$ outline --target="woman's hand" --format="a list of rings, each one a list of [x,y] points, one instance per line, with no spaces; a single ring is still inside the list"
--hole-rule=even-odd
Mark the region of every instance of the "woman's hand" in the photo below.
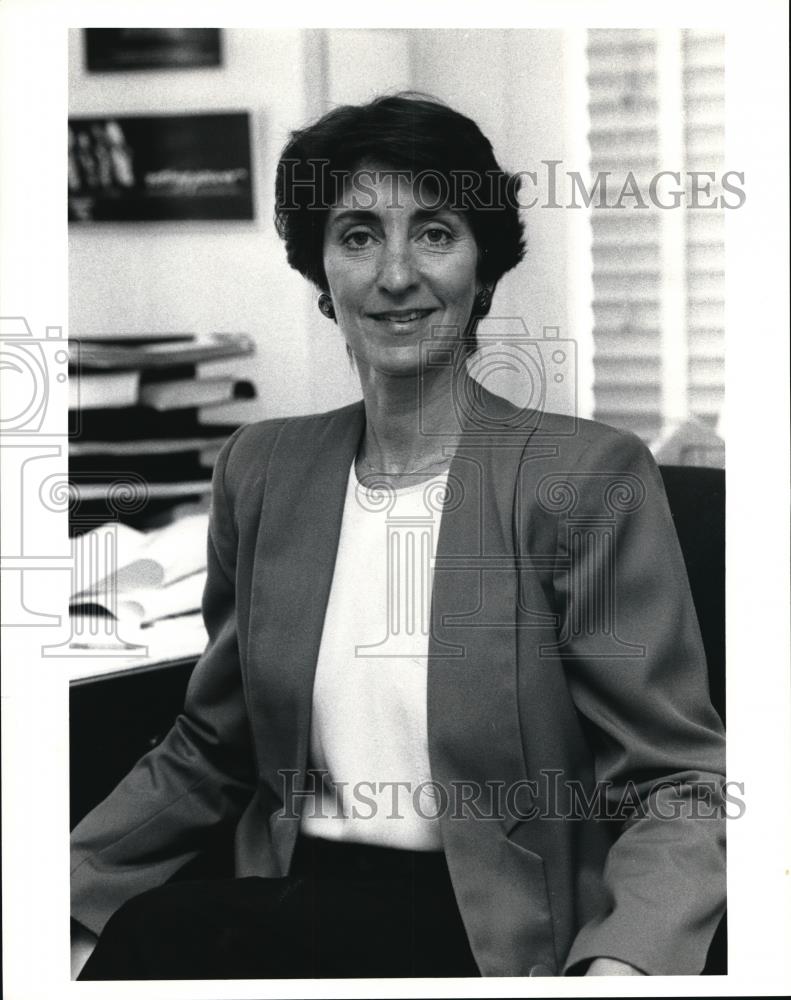
[[[618,976],[631,976],[644,975],[644,973],[627,963],[616,959],[608,958],[597,958],[593,960],[586,973],[587,976],[613,975]]]
[[[95,934],[75,921],[72,921],[71,944],[71,979],[76,980],[93,951],[99,938]]]

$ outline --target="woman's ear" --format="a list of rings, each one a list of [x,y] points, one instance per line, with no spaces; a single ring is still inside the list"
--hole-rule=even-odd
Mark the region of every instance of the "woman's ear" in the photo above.
[[[476,317],[482,317],[487,315],[491,308],[493,293],[493,289],[485,285],[477,292],[474,300],[473,313]]]
[[[334,306],[331,296],[326,292],[322,292],[319,296],[317,303],[319,310],[325,318],[327,318],[337,322]]]

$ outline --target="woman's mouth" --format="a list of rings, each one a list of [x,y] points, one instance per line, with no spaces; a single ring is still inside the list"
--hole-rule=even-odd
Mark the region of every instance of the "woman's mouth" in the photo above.
[[[379,322],[387,324],[396,332],[409,332],[434,312],[434,309],[413,309],[390,310],[371,314],[372,318]]]

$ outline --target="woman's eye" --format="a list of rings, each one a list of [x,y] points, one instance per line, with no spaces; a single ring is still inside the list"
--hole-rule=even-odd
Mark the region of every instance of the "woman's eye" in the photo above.
[[[367,248],[370,244],[371,234],[364,231],[353,231],[345,236],[343,241],[346,246],[354,250]]]
[[[433,246],[443,246],[450,242],[451,237],[447,230],[439,228],[428,228],[422,235],[426,242]]]

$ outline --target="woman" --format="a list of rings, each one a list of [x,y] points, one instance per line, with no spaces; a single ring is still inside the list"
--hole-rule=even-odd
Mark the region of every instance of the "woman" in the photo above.
[[[724,838],[719,807],[723,765],[722,727],[708,699],[703,651],[680,553],[656,467],[637,438],[594,423],[514,407],[470,378],[465,363],[498,281],[524,254],[514,179],[502,171],[476,123],[433,100],[405,94],[336,110],[292,137],[282,155],[277,182],[277,222],[291,264],[318,287],[318,308],[341,332],[361,382],[363,402],[331,413],[252,424],[237,431],[224,448],[214,473],[204,613],[210,637],[173,730],[73,832],[72,900],[76,951],[84,955],[102,933],[82,978],[230,978],[247,976],[660,974],[700,972],[724,902]],[[164,883],[220,829],[235,827],[235,880]]]

